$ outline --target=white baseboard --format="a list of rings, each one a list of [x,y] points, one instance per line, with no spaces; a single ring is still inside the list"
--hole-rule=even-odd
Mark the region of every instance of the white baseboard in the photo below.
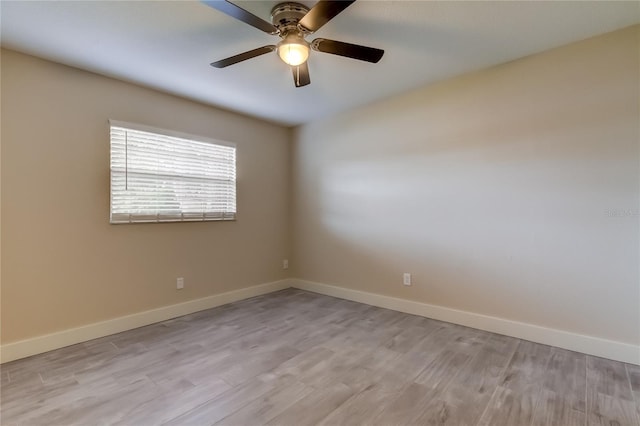
[[[292,287],[353,301],[466,326],[531,341],[619,361],[640,365],[640,346],[540,326],[454,309],[319,283],[296,279],[287,279],[249,287],[138,313],[7,344],[0,346],[0,363],[7,362],[147,325],[244,299]]]
[[[557,347],[618,361],[640,365],[640,346],[545,327],[464,311],[366,292],[314,282],[296,279],[292,281],[292,286],[296,288],[389,309],[461,325]]]
[[[30,356],[97,338],[148,325],[210,308],[291,287],[291,281],[285,279],[210,296],[181,303],[162,307],[66,330],[6,344],[0,346],[0,363],[6,362]]]

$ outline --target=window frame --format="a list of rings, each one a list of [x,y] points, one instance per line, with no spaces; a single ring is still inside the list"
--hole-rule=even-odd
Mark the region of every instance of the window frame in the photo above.
[[[202,222],[237,221],[237,185],[238,181],[237,164],[237,146],[234,142],[223,141],[203,136],[146,125],[128,122],[119,120],[108,119],[109,126],[108,130],[109,134],[109,183],[110,187],[109,192],[110,198],[109,219],[109,223],[113,225],[130,224],[161,223],[194,222]],[[113,199],[114,193],[112,161],[112,127],[117,127],[135,131],[145,132],[167,137],[173,137],[196,142],[206,143],[214,145],[232,148],[234,149],[234,168],[235,174],[233,183],[235,188],[235,211],[231,217],[226,217],[227,213],[222,212],[220,217],[184,217],[184,212],[181,212],[181,218],[161,218],[158,216],[154,219],[131,218],[133,214],[129,213],[129,220],[113,220]]]

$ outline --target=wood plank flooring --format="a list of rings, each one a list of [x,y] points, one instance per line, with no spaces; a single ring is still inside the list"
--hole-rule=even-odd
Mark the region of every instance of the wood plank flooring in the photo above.
[[[5,425],[90,425],[97,424],[160,425],[432,425],[533,426],[640,425],[640,367],[634,366],[437,321],[298,290],[288,289],[20,360],[0,366],[0,424]]]

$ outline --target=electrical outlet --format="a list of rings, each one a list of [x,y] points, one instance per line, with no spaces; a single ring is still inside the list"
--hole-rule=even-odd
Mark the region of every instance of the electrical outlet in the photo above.
[[[283,262],[283,269],[285,269],[285,270],[289,268],[289,263],[288,259],[284,259]]]
[[[411,286],[412,285],[411,278],[411,274],[409,273],[404,273],[403,276],[403,285],[407,286]]]
[[[176,281],[176,289],[180,290],[184,288],[184,278],[182,277],[178,277]]]

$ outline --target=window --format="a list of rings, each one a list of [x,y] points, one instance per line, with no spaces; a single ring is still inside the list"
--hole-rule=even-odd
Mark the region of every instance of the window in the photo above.
[[[117,223],[234,220],[236,215],[236,148],[232,145],[195,137],[119,122],[111,120],[110,134],[111,144],[111,198],[110,223]]]

